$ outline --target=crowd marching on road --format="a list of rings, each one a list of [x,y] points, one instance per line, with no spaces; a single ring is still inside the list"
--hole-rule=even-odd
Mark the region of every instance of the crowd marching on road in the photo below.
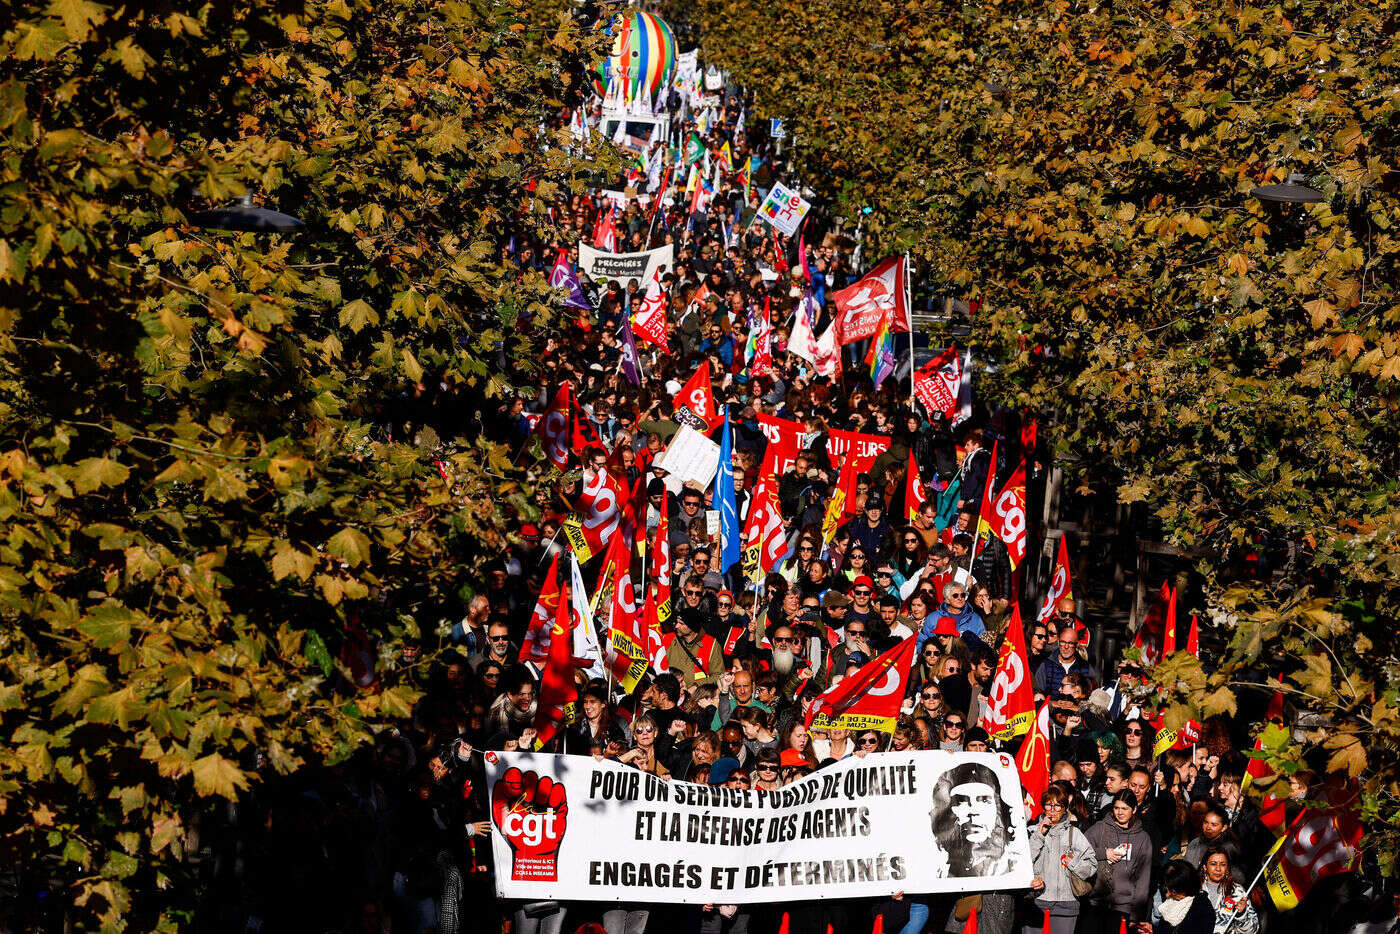
[[[929,354],[924,366],[895,359],[893,334],[912,329],[909,271],[899,258],[863,269],[855,240],[818,216],[769,219],[775,186],[807,211],[766,123],[748,119],[743,92],[730,87],[663,136],[635,142],[641,158],[613,188],[558,201],[555,219],[571,236],[557,243],[514,238],[507,259],[522,271],[548,274],[566,297],[565,320],[530,389],[481,417],[484,432],[539,463],[533,514],[513,515],[513,544],[491,560],[463,619],[452,621],[440,662],[420,676],[424,695],[410,719],[357,759],[268,795],[260,838],[245,842],[249,913],[271,929],[458,933],[469,930],[551,934],[600,926],[609,934],[683,930],[707,934],[962,931],[973,917],[980,932],[1254,932],[1295,923],[1255,877],[1306,802],[1322,796],[1322,778],[1303,769],[1283,777],[1247,756],[1257,724],[1221,717],[1169,729],[1157,704],[1150,663],[1177,649],[1203,654],[1169,583],[1150,616],[1159,634],[1114,657],[1097,657],[1071,588],[1068,544],[1061,538],[1053,581],[1039,582],[1025,552],[1027,500],[1043,487],[1046,460],[1030,415],[971,404],[967,347]],[[910,750],[1020,751],[1037,742],[1043,776],[1025,775],[1033,873],[1030,889],[948,897],[892,891],[880,900],[825,899],[768,906],[508,903],[496,897],[483,752],[534,749],[605,758],[674,781],[771,790],[842,760]],[[886,730],[820,726],[842,683],[887,653],[909,652],[899,709]],[[1323,878],[1337,923],[1393,931],[1394,910],[1364,871]],[[622,280],[590,278],[579,247],[614,255],[671,248],[671,263]],[[573,663],[566,691],[551,678],[550,627],[566,612],[589,666]],[[559,117],[597,127],[598,113]],[[289,923],[272,906],[300,905]],[[414,430],[410,406],[395,430]],[[1281,700],[1263,718],[1284,720]]]

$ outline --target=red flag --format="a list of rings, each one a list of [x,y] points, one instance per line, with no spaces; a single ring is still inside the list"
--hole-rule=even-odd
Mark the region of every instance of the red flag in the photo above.
[[[1007,546],[1011,567],[1014,571],[1024,558],[1026,547],[1026,496],[1025,463],[1023,459],[995,498],[991,514],[991,529]]]
[[[948,421],[954,420],[959,408],[959,395],[962,379],[961,362],[956,347],[949,347],[918,370],[914,376],[914,390],[917,397],[930,413],[941,412]]]
[[[854,674],[844,678],[821,693],[808,708],[805,717],[806,727],[822,729],[874,730],[892,733],[897,722],[915,656],[917,635],[912,635],[863,666]]]
[[[527,627],[518,656],[520,662],[543,662],[548,658],[551,634],[554,627],[561,595],[558,580],[559,553],[555,552],[550,567]]]
[[[1166,613],[1164,623],[1162,650],[1162,660],[1165,661],[1168,657],[1176,652],[1177,606],[1177,588],[1170,586],[1170,582],[1164,582],[1164,587],[1169,588]]]
[[[1056,564],[1050,587],[1037,617],[1038,621],[1044,621],[1054,614],[1061,599],[1073,596],[1066,536],[1062,534],[1060,541]]]
[[[655,581],[656,601],[656,615],[658,623],[663,623],[669,620],[672,614],[671,570],[669,554],[669,521],[664,502],[659,515],[654,541],[652,560],[652,573]]]
[[[919,472],[912,446],[911,445],[908,455],[905,496],[906,518],[911,520],[917,517],[920,509],[928,500]]]
[[[842,465],[838,483],[845,495],[843,515],[853,514],[860,508],[856,501],[856,481],[859,474],[868,471],[878,457],[889,448],[891,441],[890,436],[865,434],[833,428],[827,435],[827,452],[831,463]]]
[[[667,294],[663,289],[661,283],[662,271],[659,265],[654,271],[647,285],[641,307],[631,320],[634,335],[663,350],[668,350],[667,333]]]
[[[1048,698],[1036,713],[1033,727],[1026,736],[1016,756],[1017,769],[1033,819],[1038,818],[1041,811],[1040,798],[1050,784],[1051,748],[1050,704]]]
[[[700,363],[693,375],[673,398],[674,405],[677,410],[684,408],[704,421],[711,430],[724,420],[716,412],[716,405],[713,397],[709,362],[707,358]]]
[[[998,443],[994,441],[990,456],[982,497],[980,501],[977,524],[972,531],[975,536],[992,530],[991,518],[994,511],[994,498],[993,493],[998,460]]]
[[[794,462],[801,448],[800,444],[804,429],[802,423],[768,415],[760,412],[755,414],[760,428],[769,443],[765,457],[765,468],[771,464],[774,474],[779,477],[786,473]]]
[[[608,548],[605,569],[610,569],[614,583],[610,610],[608,643],[612,650],[609,662],[615,677],[626,692],[631,692],[647,669],[646,637],[643,620],[635,601],[635,593],[630,574],[631,555],[630,550],[621,536],[613,536]]]
[[[558,599],[554,621],[550,636],[549,651],[542,675],[534,725],[537,735],[536,748],[541,748],[558,732],[559,728],[575,719],[577,696],[577,688],[574,678],[575,667],[572,650],[572,621],[567,600]]]
[[[564,522],[564,530],[582,563],[607,550],[613,537],[624,540],[626,536],[618,535],[623,517],[622,505],[627,495],[605,469],[594,471],[585,468],[582,489],[576,514]]]
[[[1266,732],[1282,729],[1284,719],[1283,696],[1280,691],[1274,691],[1266,712],[1264,729],[1256,740],[1253,747],[1256,752],[1262,752],[1273,744],[1266,741]],[[1265,759],[1250,757],[1247,762],[1241,790],[1247,789],[1253,784],[1263,782],[1275,775],[1275,771]],[[1266,793],[1263,804],[1261,818],[1275,834],[1281,833],[1283,822],[1283,799]],[[1277,679],[1282,681],[1282,672]]]
[[[1026,457],[1029,458],[1037,445],[1037,420],[1033,417],[1026,417],[1022,424],[1021,435],[1021,444]]]
[[[907,330],[906,280],[907,272],[903,256],[886,259],[860,280],[848,287],[833,293],[832,297],[837,309],[835,324],[837,340],[842,345],[873,336],[887,314],[890,318],[890,329],[897,332]]]
[[[1154,740],[1153,754],[1154,758],[1171,749],[1186,749],[1195,745],[1199,742],[1201,730],[1201,724],[1193,719],[1189,719],[1179,728],[1160,728]]]
[[[550,405],[535,426],[535,433],[539,435],[545,455],[556,467],[563,468],[567,465],[569,459],[573,408],[570,384],[566,382],[560,387]]]
[[[1275,907],[1283,912],[1296,906],[1319,880],[1333,875],[1354,870],[1360,865],[1362,853],[1359,846],[1363,831],[1357,807],[1358,793],[1354,783],[1331,782],[1322,794],[1328,806],[1321,808],[1310,808],[1301,813],[1270,854],[1278,856],[1265,871],[1265,882]]]
[[[1019,603],[1012,601],[1012,613],[1001,648],[1000,655],[980,725],[996,740],[1009,740],[1028,731],[1035,716],[1034,693]]]
[[[1186,651],[1199,660],[1199,641],[1198,620],[1197,616],[1194,612],[1191,616],[1187,639]]]
[[[617,232],[614,220],[615,206],[609,202],[606,215],[600,223],[595,223],[594,247],[609,253],[616,252],[617,238]]]
[[[776,566],[786,550],[784,535],[783,519],[777,495],[777,481],[770,473],[761,473],[757,486],[753,490],[743,537],[743,552],[742,561],[746,577],[750,580],[757,580]]]

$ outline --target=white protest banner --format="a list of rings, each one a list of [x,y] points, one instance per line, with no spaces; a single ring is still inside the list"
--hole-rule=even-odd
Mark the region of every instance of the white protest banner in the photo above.
[[[681,53],[676,56],[676,77],[677,81],[695,74],[698,68],[698,48]]]
[[[912,894],[978,892],[1029,887],[1032,871],[1021,787],[1013,759],[1006,754],[917,751],[852,757],[772,791],[728,788],[669,781],[608,760],[529,753],[485,752],[493,828],[492,847],[498,894],[505,899],[737,904],[889,896],[893,890]]]
[[[780,182],[775,182],[759,209],[757,216],[761,218],[788,236],[794,236],[811,205],[796,192],[786,187]]]
[[[636,279],[640,286],[650,281],[653,271],[659,268],[666,272],[672,268],[674,260],[674,245],[670,244],[651,250],[632,253],[615,254],[596,249],[586,243],[579,242],[579,266],[595,282],[601,283],[611,279],[619,280],[624,286],[629,279]]]
[[[688,425],[681,425],[664,452],[655,462],[669,473],[664,482],[671,493],[678,494],[682,486],[689,482],[704,491],[713,481],[719,461],[719,445]]]

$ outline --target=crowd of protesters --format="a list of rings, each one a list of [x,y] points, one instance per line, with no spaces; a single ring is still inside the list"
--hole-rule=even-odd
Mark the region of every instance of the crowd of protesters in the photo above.
[[[493,412],[478,413],[484,431],[531,458],[533,421],[568,380],[600,443],[580,456],[585,471],[604,467],[646,490],[648,537],[664,511],[669,520],[674,614],[667,624],[667,671],[650,671],[633,693],[580,673],[579,718],[546,748],[611,759],[671,780],[770,790],[842,759],[918,749],[982,751],[1001,748],[979,724],[1014,600],[1021,602],[1037,700],[1052,704],[1053,780],[1029,829],[1035,876],[1030,890],[944,897],[893,892],[879,901],[826,899],[770,906],[506,903],[495,896],[482,751],[534,748],[540,666],[520,662],[522,640],[580,484],[540,460],[535,514],[513,516],[513,545],[487,565],[482,586],[450,628],[436,666],[420,666],[423,697],[409,722],[381,736],[377,745],[268,806],[258,838],[239,843],[253,915],[264,929],[456,934],[465,931],[559,934],[586,928],[620,934],[681,930],[706,934],[869,932],[877,920],[887,934],[960,931],[973,910],[982,932],[1051,931],[1058,934],[1136,931],[1248,934],[1324,916],[1348,927],[1378,904],[1377,932],[1393,925],[1394,913],[1359,874],[1338,877],[1325,912],[1279,914],[1250,883],[1276,838],[1245,778],[1251,724],[1212,717],[1195,747],[1153,754],[1157,707],[1149,670],[1127,657],[1094,657],[1073,599],[1040,618],[1026,593],[1035,560],[1013,572],[1002,542],[972,539],[987,471],[1002,481],[1024,456],[1032,489],[1043,483],[1042,452],[1024,448],[1019,414],[979,409],[955,425],[910,404],[907,382],[891,376],[876,390],[852,347],[841,377],[823,377],[786,349],[792,317],[805,293],[816,296],[821,334],[833,316],[831,293],[859,278],[851,239],[810,222],[805,265],[796,244],[752,216],[783,166],[762,124],[737,125],[745,103],[734,93],[720,96],[704,139],[710,158],[751,165],[747,177],[728,173],[706,211],[692,215],[681,194],[659,208],[643,177],[617,220],[619,252],[675,244],[675,267],[667,271],[669,342],[665,349],[641,345],[641,384],[629,382],[620,365],[622,320],[641,309],[643,282],[583,283],[597,313],[581,311],[549,342],[532,386]],[[721,569],[718,538],[706,522],[714,488],[668,490],[656,461],[673,431],[674,395],[706,359],[717,403],[733,423],[736,500],[741,522],[768,443],[756,419],[760,412],[803,423],[806,444],[777,482],[790,553],[759,587]],[[807,729],[803,714],[813,697],[897,642],[917,638],[917,657],[894,732]],[[825,438],[835,428],[889,436],[892,445],[857,481],[854,513],[825,541],[820,526],[840,469],[827,456]],[[513,241],[509,261],[547,273],[563,249],[572,261],[605,209],[597,196],[575,196],[555,208],[566,235],[556,242]],[[767,301],[775,325],[772,373],[750,379],[744,350],[754,313]],[[1299,770],[1272,787],[1291,817],[1319,779]],[[929,500],[911,517],[905,501],[905,470],[911,451]],[[632,580],[647,582],[639,559]],[[591,586],[597,559],[583,571]]]

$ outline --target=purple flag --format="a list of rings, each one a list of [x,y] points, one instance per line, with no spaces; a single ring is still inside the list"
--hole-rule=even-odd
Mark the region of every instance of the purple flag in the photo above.
[[[629,319],[624,314],[623,319],[623,339],[621,351],[621,365],[624,376],[635,386],[641,387],[640,367],[638,353]]]
[[[589,311],[593,310],[584,293],[577,277],[568,263],[566,251],[560,250],[554,266],[550,275],[550,285],[555,288],[562,288],[568,290],[564,301],[565,307],[573,307]]]

